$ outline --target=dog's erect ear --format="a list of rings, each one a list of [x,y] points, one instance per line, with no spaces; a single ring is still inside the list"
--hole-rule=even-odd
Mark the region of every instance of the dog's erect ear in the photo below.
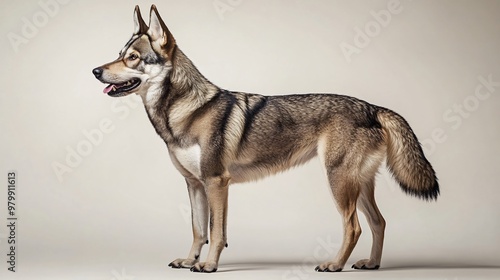
[[[148,32],[147,32],[153,41],[158,42],[160,46],[165,47],[169,50],[175,45],[175,41],[172,35],[169,31],[159,14],[159,13],[155,5],[152,5],[150,12],[150,19]]]
[[[135,23],[134,30],[134,34],[136,35],[140,34],[144,34],[147,32],[148,28],[141,15],[140,9],[138,5],[136,5],[134,12],[134,25]]]

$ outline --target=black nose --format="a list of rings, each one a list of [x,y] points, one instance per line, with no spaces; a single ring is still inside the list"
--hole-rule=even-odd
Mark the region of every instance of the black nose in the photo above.
[[[102,76],[103,70],[102,68],[96,68],[92,70],[92,72],[95,76],[96,78],[100,78]]]

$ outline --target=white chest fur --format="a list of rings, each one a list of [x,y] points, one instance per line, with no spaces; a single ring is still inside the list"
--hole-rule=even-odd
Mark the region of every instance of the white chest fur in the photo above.
[[[182,166],[184,168],[191,173],[197,177],[201,177],[201,170],[200,166],[201,158],[201,149],[199,145],[194,145],[187,148],[174,148],[172,151],[177,160]]]

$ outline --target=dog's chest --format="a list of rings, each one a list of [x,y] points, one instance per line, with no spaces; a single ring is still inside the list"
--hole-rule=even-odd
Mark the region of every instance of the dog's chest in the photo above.
[[[198,144],[185,148],[172,148],[172,153],[175,157],[178,162],[181,166],[192,174],[199,178],[201,177],[201,148]]]

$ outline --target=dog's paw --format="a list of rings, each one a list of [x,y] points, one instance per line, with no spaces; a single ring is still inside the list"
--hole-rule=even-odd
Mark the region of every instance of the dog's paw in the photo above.
[[[193,259],[180,259],[180,258],[171,262],[168,266],[174,268],[178,269],[181,268],[190,268],[194,266],[198,261],[199,260]]]
[[[334,262],[325,262],[316,267],[315,270],[319,272],[338,272],[342,271],[343,268],[344,267]]]
[[[380,265],[373,260],[365,259],[364,259],[355,263],[352,267],[352,268],[357,269],[376,270],[379,269]]]
[[[209,273],[216,272],[217,270],[217,264],[215,263],[205,262],[207,263],[197,263],[193,266],[192,266],[190,270],[193,272],[200,272]]]

